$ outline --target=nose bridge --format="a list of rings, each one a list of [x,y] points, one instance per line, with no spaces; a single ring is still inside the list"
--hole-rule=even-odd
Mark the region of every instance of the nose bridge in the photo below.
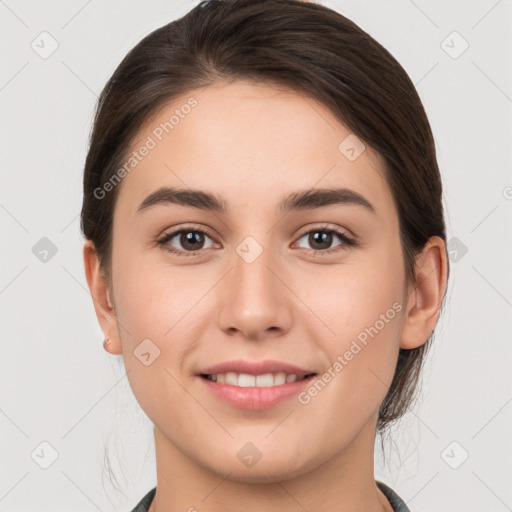
[[[236,286],[240,285],[239,293],[245,294],[255,297],[265,298],[266,295],[273,295],[270,293],[274,285],[270,282],[275,278],[274,274],[270,272],[269,267],[275,266],[276,255],[272,254],[272,250],[267,242],[265,248],[252,237],[247,237],[236,249],[236,256],[234,256],[234,272],[233,279]]]
[[[270,245],[270,236],[266,236],[264,241],[260,236],[261,244],[254,236],[248,236],[236,248],[233,257],[233,267],[232,283],[235,292],[238,296],[238,300],[244,300],[248,297],[253,301],[261,301],[267,304],[279,294],[275,284],[276,276],[268,269],[276,266],[277,256]]]
[[[220,316],[223,329],[234,329],[244,332],[246,336],[256,336],[270,328],[276,328],[287,329],[287,322],[290,316],[287,312],[286,288],[275,275],[278,267],[278,252],[272,249],[270,242],[271,236],[260,237],[262,244],[255,237],[249,236],[244,239],[235,249],[232,255],[232,269],[226,282],[226,287],[222,292]]]

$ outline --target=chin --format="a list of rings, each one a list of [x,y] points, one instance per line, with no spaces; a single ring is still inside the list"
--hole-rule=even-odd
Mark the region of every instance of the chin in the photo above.
[[[266,457],[263,453],[260,459],[251,465],[248,461],[246,466],[237,455],[234,460],[227,457],[223,457],[224,465],[214,464],[213,466],[209,465],[211,471],[217,473],[221,477],[234,482],[253,484],[266,484],[285,481],[302,475],[313,469],[315,465],[312,461],[297,461],[296,453],[290,453],[288,458],[283,452],[277,460],[274,454]],[[218,462],[218,460],[212,462]]]

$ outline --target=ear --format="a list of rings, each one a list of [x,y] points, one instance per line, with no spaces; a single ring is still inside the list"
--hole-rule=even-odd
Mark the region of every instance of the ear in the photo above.
[[[407,303],[402,329],[400,347],[404,349],[411,349],[416,348],[426,343],[434,329],[439,316],[441,304],[447,287],[448,263],[445,243],[443,239],[437,236],[433,236],[428,241],[421,253],[416,258],[416,281],[410,284],[406,299]]]
[[[111,342],[108,346],[108,352],[115,354],[122,354],[118,325],[116,314],[111,298],[111,292],[106,278],[100,268],[98,257],[94,243],[90,240],[86,240],[83,249],[84,264],[86,277],[98,321],[106,337],[110,336]]]

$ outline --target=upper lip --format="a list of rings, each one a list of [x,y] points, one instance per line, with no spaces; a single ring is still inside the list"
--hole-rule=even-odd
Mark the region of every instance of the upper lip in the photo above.
[[[278,373],[282,372],[288,374],[294,374],[300,377],[314,373],[314,370],[308,370],[288,363],[275,360],[253,361],[238,359],[239,360],[226,361],[203,369],[198,372],[199,375],[209,375],[224,374],[229,372],[242,373],[253,375],[260,375],[270,373]]]

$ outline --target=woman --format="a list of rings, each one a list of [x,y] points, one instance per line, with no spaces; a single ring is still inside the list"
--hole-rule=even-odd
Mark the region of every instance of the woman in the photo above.
[[[444,300],[448,277],[441,181],[430,126],[419,97],[405,71],[385,49],[351,21],[324,6],[296,0],[221,0],[203,2],[183,17],[152,32],[128,53],[104,88],[99,101],[85,167],[82,218],[85,272],[108,353],[122,354],[133,395],[154,425],[157,482],[133,511],[210,510],[315,510],[408,511],[407,505],[394,490],[374,478],[374,439],[409,409]]]

